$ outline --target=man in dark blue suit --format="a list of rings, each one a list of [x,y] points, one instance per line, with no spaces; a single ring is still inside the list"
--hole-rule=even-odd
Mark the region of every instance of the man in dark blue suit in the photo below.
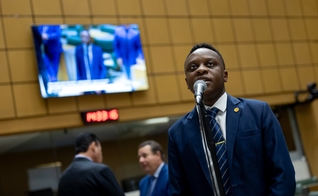
[[[227,150],[224,154],[227,158],[227,163],[230,188],[226,195],[241,196],[263,196],[267,195],[292,196],[295,192],[295,173],[286,144],[280,125],[268,104],[261,101],[239,98],[235,98],[226,93],[224,84],[228,79],[228,73],[225,69],[225,64],[221,55],[213,46],[203,43],[194,46],[185,60],[184,67],[186,78],[185,78],[188,89],[193,93],[195,92],[193,85],[198,80],[202,80],[206,83],[207,88],[203,95],[203,102],[207,111],[215,107],[219,109],[215,118],[219,125],[222,133],[225,140],[224,144]],[[201,133],[197,109],[193,109],[171,126],[168,132],[169,136],[168,148],[169,152],[168,156],[169,160],[169,177],[172,195],[213,195],[214,191],[209,168],[213,167],[211,163],[206,157],[210,151],[203,146],[204,136],[201,138]]]
[[[124,196],[124,193],[117,181],[113,173],[110,168],[106,165],[102,164],[102,147],[99,138],[95,134],[91,133],[83,133],[78,135],[75,141],[75,150],[76,154],[73,161],[63,173],[59,181],[58,190],[58,196],[103,196],[107,195],[116,196]]]
[[[122,67],[123,66],[125,70],[126,74],[128,80],[132,80],[131,70],[131,66],[137,64],[139,60],[140,61],[144,60],[141,43],[139,31],[133,28],[129,25],[121,25],[123,26],[119,26],[115,29],[113,45],[115,56],[118,66]]]
[[[77,80],[84,80],[105,79],[107,75],[107,73],[106,67],[103,63],[103,55],[102,48],[92,43],[91,42],[91,38],[89,32],[85,30],[81,32],[80,37],[81,35],[82,44],[78,45],[75,50],[76,61],[77,71]]]
[[[142,168],[147,174],[145,177],[140,180],[139,185],[140,192],[140,196],[170,196],[169,182],[168,173],[168,166],[164,162],[164,154],[161,145],[155,141],[151,140],[143,141],[139,146],[138,153],[139,162]]]
[[[39,25],[38,30],[41,35],[44,55],[43,56],[47,74],[48,74],[48,81],[53,82],[57,81],[58,79],[58,73],[60,61],[60,57],[63,50],[62,48],[62,44],[60,40],[61,38],[61,30],[59,25]]]

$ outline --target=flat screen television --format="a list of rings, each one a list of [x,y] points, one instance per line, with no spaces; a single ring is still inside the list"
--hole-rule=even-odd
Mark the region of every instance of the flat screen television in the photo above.
[[[38,78],[40,87],[42,98],[77,96],[88,94],[104,94],[128,92],[147,90],[149,87],[145,62],[140,35],[140,31],[137,24],[129,24],[117,25],[107,24],[89,25],[79,24],[73,25],[67,24],[51,25],[44,24],[31,26],[37,63],[38,71]]]

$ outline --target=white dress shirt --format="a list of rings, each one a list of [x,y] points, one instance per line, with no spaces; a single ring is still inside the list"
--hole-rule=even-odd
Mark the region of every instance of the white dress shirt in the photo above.
[[[219,110],[215,118],[219,125],[220,125],[224,139],[226,140],[226,116],[227,98],[227,93],[225,92],[215,103],[212,107],[208,106],[204,106],[206,107],[206,110],[211,109],[214,107],[218,108]]]

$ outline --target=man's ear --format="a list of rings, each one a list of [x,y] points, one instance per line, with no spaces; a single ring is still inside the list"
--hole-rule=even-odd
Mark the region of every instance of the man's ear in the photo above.
[[[95,152],[96,142],[94,141],[89,145],[89,149],[93,151],[94,152]]]
[[[155,155],[159,156],[160,157],[161,157],[161,153],[158,149],[155,153]]]
[[[224,82],[227,82],[228,80],[228,74],[227,70],[224,70],[223,74]]]

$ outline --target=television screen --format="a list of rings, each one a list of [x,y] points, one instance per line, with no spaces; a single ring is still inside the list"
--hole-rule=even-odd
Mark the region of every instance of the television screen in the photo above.
[[[102,94],[128,92],[147,90],[149,86],[148,84],[147,73],[138,24],[132,24],[114,25],[110,24],[88,25],[79,24],[75,25],[62,24],[60,25],[35,25],[31,26],[38,69],[38,77],[41,90],[41,94],[43,98],[57,97],[78,96],[88,94]]]

